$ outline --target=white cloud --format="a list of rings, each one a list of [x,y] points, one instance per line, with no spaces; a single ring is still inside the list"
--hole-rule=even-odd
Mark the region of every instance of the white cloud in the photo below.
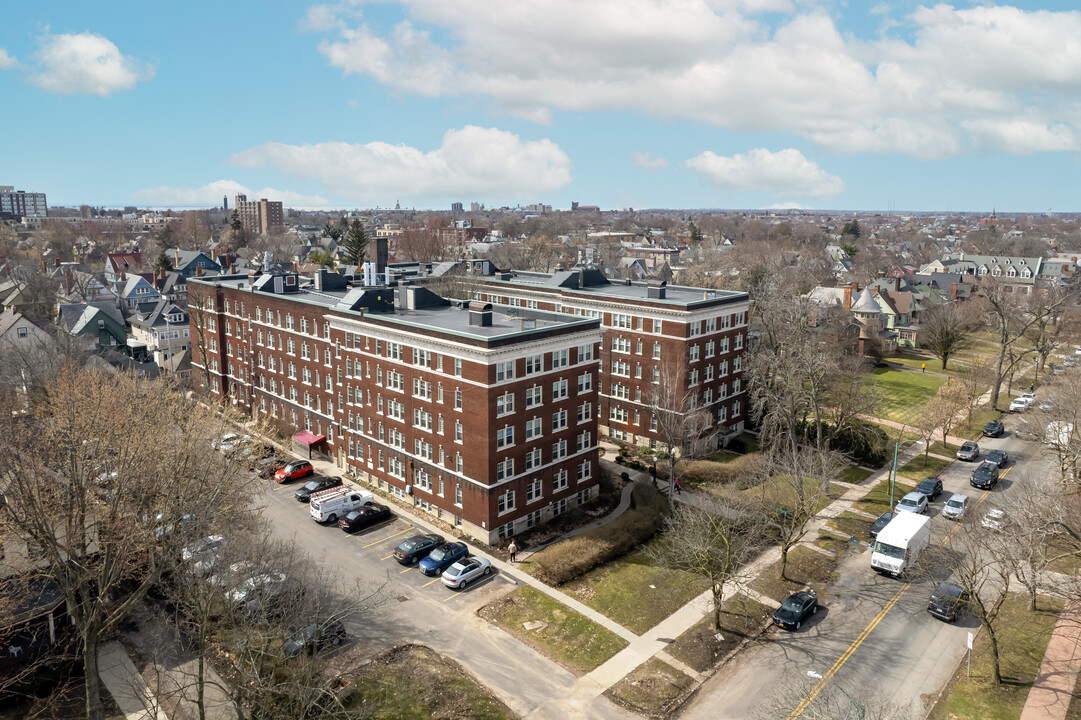
[[[332,34],[318,46],[331,65],[382,82],[395,91],[430,96],[477,96],[489,98],[498,109],[516,116],[550,123],[554,111],[626,110],[709,123],[734,130],[796,133],[836,152],[884,152],[936,159],[967,151],[1035,152],[1068,144],[1061,138],[1081,131],[1075,100],[1081,92],[1081,11],[1025,11],[1014,7],[990,5],[959,9],[943,4],[920,8],[900,21],[884,21],[880,36],[872,41],[841,34],[832,18],[815,3],[776,0],[475,0],[398,0],[406,19],[388,29],[376,29],[342,11],[323,20]],[[1010,126],[1037,115],[1045,118],[1053,138],[1041,132],[1029,141],[1015,134],[978,132],[984,125]],[[893,22],[901,22],[907,40],[891,35]],[[878,15],[889,7],[884,4],[870,9]]]
[[[6,70],[14,68],[18,65],[17,59],[8,53],[5,48],[0,48],[0,70]]]
[[[218,180],[196,188],[164,186],[137,191],[131,195],[130,201],[143,206],[196,207],[220,206],[223,197],[227,197],[231,207],[237,194],[246,194],[250,200],[263,198],[282,201],[284,206],[294,208],[325,207],[330,204],[324,197],[312,196],[268,187],[260,190],[252,190],[232,180]]]
[[[801,197],[822,197],[836,195],[845,190],[845,185],[839,177],[827,173],[797,150],[790,148],[774,152],[760,147],[746,153],[726,157],[707,151],[686,161],[687,167],[705,174],[713,185],[721,189],[740,191],[765,191],[774,194],[789,194]]]
[[[299,177],[319,179],[331,194],[351,202],[390,202],[397,198],[440,198],[449,196],[528,197],[563,187],[571,181],[571,163],[566,154],[551,140],[523,141],[515,134],[497,129],[467,126],[459,130],[447,130],[439,148],[427,152],[410,146],[375,142],[364,144],[328,142],[305,145],[274,143],[260,145],[233,155],[229,162],[240,167],[272,167]]]
[[[637,167],[653,170],[665,168],[669,166],[669,162],[668,158],[657,156],[647,152],[634,151],[632,154],[633,164]]]
[[[43,38],[41,47],[35,55],[36,70],[28,76],[32,83],[49,92],[88,94],[107,96],[115,92],[132,88],[138,81],[151,79],[155,72],[154,68],[122,54],[116,45],[103,36],[87,32],[75,34],[48,35]]]

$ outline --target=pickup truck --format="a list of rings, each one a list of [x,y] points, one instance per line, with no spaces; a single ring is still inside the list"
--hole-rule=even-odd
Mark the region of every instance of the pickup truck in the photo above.
[[[341,486],[315,493],[310,496],[310,515],[318,523],[335,523],[339,517],[343,517],[351,511],[360,507],[374,502],[374,498],[371,492]]]

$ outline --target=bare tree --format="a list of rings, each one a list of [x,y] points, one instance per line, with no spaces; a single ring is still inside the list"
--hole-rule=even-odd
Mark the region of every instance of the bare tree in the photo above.
[[[969,346],[973,324],[965,308],[955,302],[945,302],[925,312],[920,320],[919,343],[941,361],[941,369],[946,370],[949,358]]]
[[[811,668],[805,678],[786,679],[772,695],[756,705],[752,715],[755,720],[775,720],[779,718],[797,717],[801,720],[917,720],[917,716],[909,710],[890,701],[874,689],[861,686],[847,688],[836,682],[832,676],[825,678]]]
[[[983,353],[974,353],[963,367],[954,372],[965,391],[966,409],[966,419],[970,420],[981,397],[993,384],[996,371],[996,360]]]
[[[713,603],[713,623],[716,630],[721,628],[722,591],[727,583],[741,583],[740,570],[765,544],[765,527],[751,510],[732,503],[723,506],[709,502],[703,507],[676,504],[671,515],[665,519],[665,530],[659,542],[648,546],[647,552],[658,565],[673,570],[680,570],[702,575],[709,581]]]
[[[187,305],[192,328],[194,333],[193,342],[193,364],[200,366],[203,372],[205,384],[205,391],[209,393],[212,387],[213,379],[211,364],[213,359],[209,353],[209,324],[216,321],[213,305],[215,300],[214,293],[205,286],[194,283],[189,283],[187,293]]]
[[[658,381],[652,385],[649,406],[652,417],[656,420],[663,447],[668,457],[669,469],[669,479],[668,496],[672,499],[675,484],[678,480],[680,464],[698,456],[713,444],[712,417],[701,405],[698,387],[688,387],[687,375],[675,361],[662,364]]]
[[[104,718],[97,664],[98,646],[157,583],[170,555],[220,522],[235,524],[235,513],[248,511],[250,491],[235,475],[235,466],[210,448],[206,439],[221,427],[207,409],[187,401],[162,380],[153,385],[126,375],[68,369],[60,373],[49,395],[27,416],[7,419],[0,443],[0,483],[6,502],[1,510],[9,532],[41,549],[43,575],[55,583],[63,595],[80,642],[86,685],[86,717],[95,720]]]

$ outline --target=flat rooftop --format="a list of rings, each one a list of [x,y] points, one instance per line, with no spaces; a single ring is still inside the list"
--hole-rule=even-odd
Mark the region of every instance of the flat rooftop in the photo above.
[[[232,288],[250,293],[255,297],[270,297],[321,306],[343,316],[369,319],[376,322],[398,325],[424,332],[435,332],[488,341],[508,339],[548,333],[553,330],[571,332],[599,327],[599,320],[521,308],[511,308],[495,305],[492,311],[492,324],[488,326],[470,325],[470,310],[458,306],[460,301],[451,300],[449,306],[431,306],[408,310],[397,305],[392,309],[383,310],[369,308],[351,309],[338,305],[349,295],[361,289],[379,296],[389,290],[384,285],[365,288],[353,287],[325,290],[315,290],[308,279],[300,277],[301,288],[297,292],[275,293],[253,290],[249,276],[219,276],[200,278],[196,282]],[[392,287],[397,303],[406,287]]]
[[[548,274],[542,273],[515,271],[511,278],[504,280],[497,276],[488,277],[483,280],[517,286],[523,286],[540,290],[561,290],[568,293],[608,297],[626,300],[633,299],[664,305],[692,307],[696,305],[722,304],[746,301],[750,298],[745,292],[730,291],[668,284],[665,288],[665,299],[648,298],[648,282],[611,280],[606,283],[588,284],[582,287],[561,285],[560,280],[570,273],[577,272],[573,270]]]

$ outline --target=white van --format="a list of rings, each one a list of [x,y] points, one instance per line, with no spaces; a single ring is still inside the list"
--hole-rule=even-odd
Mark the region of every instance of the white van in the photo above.
[[[340,486],[310,495],[310,516],[316,521],[322,523],[331,523],[355,509],[374,502],[372,492]]]
[[[915,513],[904,512],[898,514],[880,531],[873,548],[871,558],[871,567],[877,571],[897,576],[902,575],[916,563],[920,552],[929,545],[930,535],[930,517]]]

